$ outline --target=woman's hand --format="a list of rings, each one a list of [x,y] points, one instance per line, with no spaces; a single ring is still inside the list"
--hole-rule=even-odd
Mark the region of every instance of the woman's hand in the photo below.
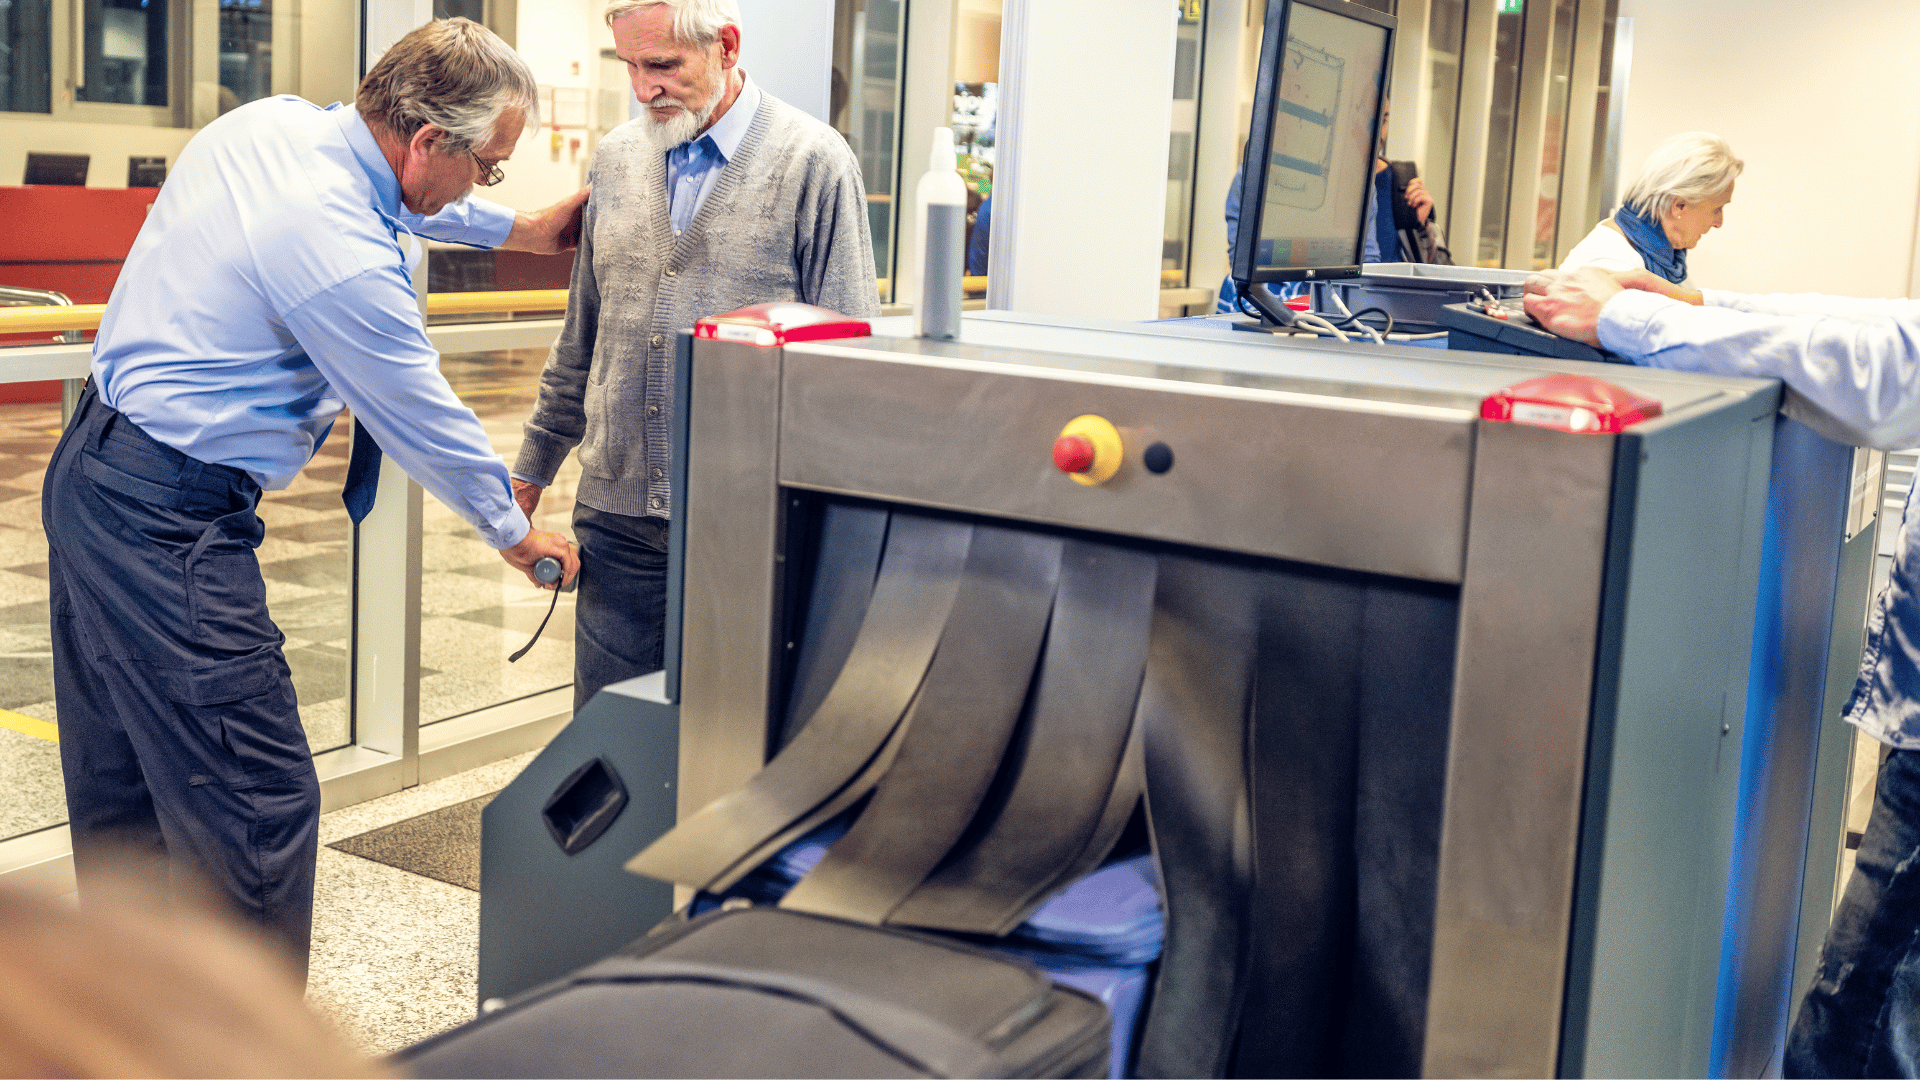
[[[1613,276],[1623,288],[1652,292],[1696,306],[1703,305],[1703,294],[1698,290],[1685,288],[1669,281],[1647,270],[1642,269],[1628,272],[1616,272]]]

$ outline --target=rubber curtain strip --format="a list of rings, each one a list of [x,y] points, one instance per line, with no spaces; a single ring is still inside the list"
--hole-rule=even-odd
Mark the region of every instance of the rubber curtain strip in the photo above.
[[[1073,540],[1064,547],[1060,581],[1028,714],[1026,743],[1018,774],[993,824],[973,846],[933,874],[889,918],[889,923],[997,935],[1016,925],[1044,901],[1062,867],[1077,864],[1107,810],[1133,718],[1144,665],[1152,613],[1156,560],[1152,555],[1105,545]]]
[[[884,547],[889,514],[884,508],[830,503],[822,508],[818,545],[814,553],[807,613],[796,647],[794,681],[775,747],[783,749],[818,709],[850,655],[869,605]]]
[[[988,791],[1021,714],[1035,670],[1059,576],[1063,542],[1059,538],[981,524],[977,527],[963,582],[898,756],[862,815],[813,872],[799,882],[782,901],[782,907],[879,924],[931,873],[967,828]]]
[[[1126,831],[1144,794],[1144,737],[1142,721],[1136,711],[1130,726],[1120,766],[1103,812],[1089,841],[1074,860],[1064,863],[1040,892],[1041,901],[1097,870]],[[1018,920],[1004,924],[999,933],[1009,933],[1031,914],[1030,910],[1020,914]]]
[[[1354,799],[1365,578],[1308,569],[1277,568],[1262,575],[1261,624],[1248,765],[1255,875],[1251,914],[1254,929],[1247,951],[1253,960],[1231,1074],[1270,1077],[1343,1075],[1338,1053],[1346,980],[1352,969],[1355,876]]]
[[[784,848],[840,814],[871,792],[895,761],[906,731],[910,729],[915,706],[911,704],[904,718],[893,727],[886,740],[863,770],[827,800],[768,840],[739,861],[733,868],[709,885],[711,891],[725,891]]]
[[[1151,641],[1140,707],[1145,739],[1145,769],[1150,833],[1166,901],[1167,936],[1136,1064],[1141,1077],[1225,1077],[1246,984],[1249,898],[1253,870],[1243,748],[1257,639],[1257,577],[1233,566],[1187,557],[1161,557]]]
[[[1451,588],[1381,578],[1370,586],[1364,618],[1355,834],[1358,874],[1355,903],[1358,917],[1341,1058],[1346,1075],[1374,1076],[1417,1075],[1422,1068],[1450,721],[1458,612],[1458,593]]]
[[[890,525],[886,551],[866,616],[850,656],[821,706],[788,746],[746,784],[695,813],[625,864],[629,871],[702,889],[730,871],[739,861],[831,797],[870,763],[906,710],[925,675],[956,596],[975,528],[968,523],[896,513]]]

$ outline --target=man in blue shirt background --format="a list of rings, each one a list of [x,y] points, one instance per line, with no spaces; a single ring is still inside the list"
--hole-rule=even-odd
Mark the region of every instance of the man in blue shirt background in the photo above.
[[[131,250],[100,325],[87,393],[52,458],[42,500],[49,546],[55,687],[76,872],[83,894],[115,853],[193,868],[243,913],[283,939],[304,969],[311,927],[320,792],[255,552],[265,532],[255,511],[262,491],[284,488],[310,459],[345,407],[353,408],[357,444],[345,494],[356,523],[366,510],[381,448],[527,575],[543,555],[560,559],[570,580],[579,564],[564,537],[531,528],[481,425],[447,385],[423,327],[408,267],[424,250],[415,233],[461,243],[554,252],[572,246],[584,193],[531,216],[465,197],[475,182],[495,183],[538,99],[527,65],[490,31],[461,18],[423,25],[392,46],[361,83],[354,108],[321,109],[294,96],[267,98],[224,114],[189,141]]]

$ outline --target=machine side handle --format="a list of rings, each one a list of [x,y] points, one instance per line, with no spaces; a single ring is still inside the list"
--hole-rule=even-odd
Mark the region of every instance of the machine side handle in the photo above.
[[[628,802],[628,794],[619,774],[605,757],[595,757],[578,768],[559,785],[543,805],[542,818],[553,841],[569,855],[577,854],[598,839],[617,818]]]

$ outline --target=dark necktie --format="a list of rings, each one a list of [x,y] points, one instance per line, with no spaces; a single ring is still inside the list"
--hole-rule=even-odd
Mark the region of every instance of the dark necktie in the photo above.
[[[353,432],[349,463],[342,498],[352,522],[357,526],[371,510],[376,498],[382,452],[368,429],[355,417],[353,424]]]

